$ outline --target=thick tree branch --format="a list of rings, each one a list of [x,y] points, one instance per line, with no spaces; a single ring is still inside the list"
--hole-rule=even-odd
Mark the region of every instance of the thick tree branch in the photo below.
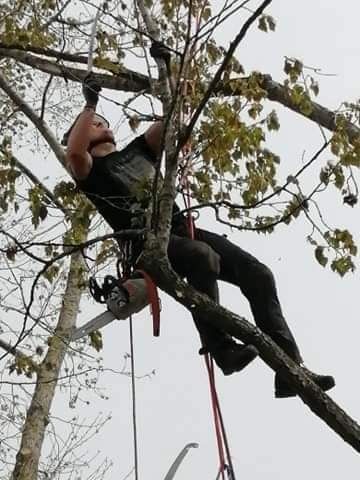
[[[31,67],[37,70],[72,81],[81,83],[87,74],[86,70],[65,66],[55,62],[30,54],[25,51],[6,48],[0,48],[0,56],[11,58],[23,64]],[[150,89],[150,83],[148,77],[130,70],[122,69],[118,74],[111,75],[99,73],[95,74],[98,82],[105,88],[129,92],[138,92],[146,89]],[[87,63],[87,57],[77,56],[58,52],[57,58],[85,64]],[[114,64],[115,71],[119,70],[119,64]],[[93,64],[96,66],[96,59]]]
[[[4,341],[0,339],[0,347],[10,354],[15,356],[19,354],[21,352],[15,348],[11,345]]]
[[[191,313],[201,312],[201,316],[218,329],[223,330],[247,344],[252,344],[259,350],[261,358],[276,372],[280,372],[289,382],[302,399],[311,409],[318,416],[322,419],[347,442],[360,452],[360,426],[337,405],[314,383],[307,377],[303,370],[288,357],[271,339],[244,319],[237,316],[228,311],[180,280],[172,270],[165,255],[159,258],[159,253],[163,251],[160,238],[155,239],[149,233],[145,250],[140,260],[144,269],[149,271],[158,285],[165,291],[189,309]],[[190,135],[199,115],[213,93],[221,77],[222,69],[233,54],[236,47],[245,35],[251,24],[270,2],[265,0],[243,27],[229,49],[222,65],[217,72],[185,133],[185,141]],[[274,99],[274,89],[270,84],[272,97]],[[167,185],[170,195],[171,186]]]
[[[336,113],[317,103],[312,101],[312,110],[309,115],[305,115],[298,106],[291,99],[285,86],[274,80],[267,74],[263,74],[260,86],[267,92],[267,98],[311,120],[330,131],[334,131],[336,124]],[[75,82],[82,82],[87,73],[85,70],[62,65],[36,55],[32,55],[24,51],[25,47],[20,47],[15,45],[10,48],[0,44],[0,56],[11,58],[37,70]],[[137,72],[121,67],[121,71],[115,75],[111,75],[100,73],[93,73],[104,88],[129,92],[150,91],[150,81],[148,77]],[[30,46],[27,50],[41,55],[75,63],[87,64],[87,57],[54,50],[35,47]],[[238,78],[226,83],[219,83],[213,92],[218,95],[231,96],[241,95],[243,86],[244,78]],[[360,136],[360,128],[348,121],[346,130],[350,140],[353,144]],[[119,64],[113,63],[114,72],[119,68]],[[96,58],[94,64],[96,65]]]
[[[188,284],[180,280],[170,266],[164,250],[164,240],[161,236],[154,237],[150,232],[147,237],[146,247],[140,259],[140,266],[151,274],[157,285],[174,298],[188,308],[190,312],[199,314],[211,324],[220,330],[224,331],[248,344],[253,344],[258,350],[262,359],[275,371],[281,373],[289,382],[302,399],[316,415],[323,419],[331,429],[337,433],[360,453],[360,426],[350,417],[315,384],[309,379],[300,366],[296,364],[265,334],[244,319],[230,312],[217,304],[206,296],[198,292]],[[171,162],[167,162],[166,168],[170,173],[169,177],[165,179],[165,189],[167,205],[162,210],[168,210],[168,205],[172,206],[173,198],[172,170],[176,164],[176,155]],[[197,112],[198,115],[212,94],[219,80],[221,75],[214,78]],[[243,37],[251,24],[248,20],[247,28],[243,28],[229,49],[228,54],[232,55],[236,46]],[[186,134],[190,135],[197,118],[195,114]],[[263,8],[271,2],[266,1],[261,4]],[[148,29],[151,33],[152,25],[149,21]],[[251,16],[252,22],[257,17]],[[263,11],[257,10],[258,15]],[[146,21],[146,15],[143,16]]]
[[[31,52],[44,57],[56,58],[58,61],[62,60],[73,63],[87,64],[88,60],[87,56],[81,55],[80,53],[74,54],[67,52],[63,52],[55,49],[39,47],[30,45],[26,46],[14,44],[5,44],[0,42],[0,56],[4,56],[16,59],[15,57],[17,56],[16,51],[24,52],[27,53]],[[112,61],[113,69],[120,66]],[[23,57],[19,56],[19,58],[32,58],[31,54],[30,57]]]
[[[266,335],[243,318],[231,312],[217,304],[205,295],[198,292],[187,283],[181,280],[171,268],[165,256],[159,257],[159,246],[157,241],[154,237],[148,240],[147,249],[140,258],[141,267],[151,273],[152,277],[160,288],[170,295],[187,308],[192,313],[201,311],[201,316],[213,326],[226,332],[245,343],[254,345],[258,349],[261,359],[276,372],[280,372],[284,376],[301,398],[305,404],[335,432],[356,450],[360,453],[360,426],[326,394],[314,383],[309,379],[300,366],[295,363]]]

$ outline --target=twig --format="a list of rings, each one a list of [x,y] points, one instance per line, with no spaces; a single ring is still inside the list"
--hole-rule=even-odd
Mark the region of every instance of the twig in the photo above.
[[[66,215],[70,215],[70,213],[54,195],[39,179],[39,178],[35,176],[31,170],[27,167],[11,152],[11,156],[12,160],[16,166],[23,174],[27,176],[34,185],[39,186],[43,191],[48,199],[62,211]],[[6,155],[9,154],[0,146],[0,152]]]
[[[273,0],[265,0],[256,10],[243,25],[239,33],[231,43],[226,53],[223,61],[214,76],[214,77],[210,83],[208,88],[200,102],[189,123],[185,130],[184,135],[181,139],[178,146],[178,151],[186,144],[191,135],[193,129],[204,108],[212,95],[221,79],[222,74],[229,63],[236,49],[245,36],[248,30],[265,9]]]
[[[42,135],[54,153],[61,164],[65,167],[65,154],[63,150],[52,133],[45,121],[40,118],[30,106],[26,103],[24,99],[20,97],[10,85],[8,81],[4,75],[0,71],[0,87],[10,98],[15,104],[25,115],[34,125],[39,131]]]

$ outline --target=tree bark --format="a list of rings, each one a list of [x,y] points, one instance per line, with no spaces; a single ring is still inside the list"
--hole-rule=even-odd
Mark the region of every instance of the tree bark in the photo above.
[[[66,80],[81,83],[87,74],[87,70],[66,66],[35,55],[30,54],[25,51],[7,48],[0,48],[0,56],[11,58],[23,64],[31,67],[35,69],[51,75],[64,78]],[[94,72],[95,77],[102,87],[110,89],[131,92],[138,92],[144,90],[150,90],[150,82],[148,77],[124,68],[121,68],[120,72],[112,75]],[[119,69],[119,65],[114,64],[114,68]],[[77,62],[76,56],[74,59]],[[87,61],[87,57],[84,57]]]
[[[69,271],[61,309],[54,335],[50,340],[50,344],[46,356],[38,368],[36,385],[23,427],[20,449],[17,454],[15,466],[12,476],[12,480],[37,480],[40,456],[51,407],[57,385],[57,381],[70,337],[76,322],[81,296],[81,291],[78,285],[80,269],[82,265],[82,257],[80,253],[74,253],[71,258]]]

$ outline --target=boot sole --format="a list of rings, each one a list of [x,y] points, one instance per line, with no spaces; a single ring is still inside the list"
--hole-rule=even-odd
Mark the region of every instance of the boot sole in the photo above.
[[[298,395],[297,394],[293,389],[289,388],[284,388],[275,391],[275,398],[288,398],[295,397]],[[325,381],[323,385],[317,385],[325,392],[331,389],[335,386],[335,380],[331,377],[330,376],[326,383]]]
[[[236,367],[237,368],[225,369],[221,369],[224,375],[228,376],[234,373],[239,372],[242,370],[258,356],[258,351],[254,348],[253,350],[248,352],[246,357],[244,357],[243,362],[239,363]]]

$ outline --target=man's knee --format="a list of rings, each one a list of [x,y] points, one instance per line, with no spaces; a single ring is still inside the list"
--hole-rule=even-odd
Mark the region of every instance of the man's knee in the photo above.
[[[258,285],[266,289],[271,289],[275,288],[275,279],[273,274],[270,268],[264,264],[260,262],[258,262],[254,269],[255,271],[255,275],[256,281]]]
[[[275,284],[275,280],[272,271],[267,266],[255,259],[251,262],[242,270],[241,275],[242,280],[241,287],[243,292],[249,299],[253,299],[256,297],[263,297],[263,295],[270,292],[274,292],[276,289]]]
[[[220,272],[220,256],[208,245],[202,242],[196,242],[196,245],[194,245],[194,250],[193,255],[191,261],[193,262],[192,267],[192,271],[198,270],[199,273],[204,274],[208,274],[218,276]]]

